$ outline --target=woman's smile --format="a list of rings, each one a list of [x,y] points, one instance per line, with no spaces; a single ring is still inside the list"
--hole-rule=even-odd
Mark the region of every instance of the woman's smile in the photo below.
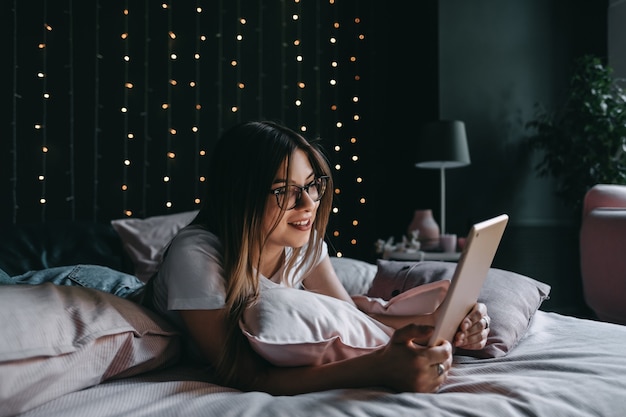
[[[305,219],[307,220],[303,220],[294,222],[290,222],[289,225],[290,225],[298,229],[298,230],[307,231],[311,229],[312,225],[311,219]]]

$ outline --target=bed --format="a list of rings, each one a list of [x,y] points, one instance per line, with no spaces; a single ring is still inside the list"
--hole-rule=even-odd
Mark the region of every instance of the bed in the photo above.
[[[487,304],[493,321],[487,348],[478,352],[457,351],[447,382],[434,394],[396,393],[380,388],[335,390],[292,396],[273,396],[259,392],[242,392],[216,384],[210,372],[186,360],[180,336],[167,322],[133,302],[104,291],[76,286],[61,287],[50,284],[0,286],[0,416],[46,417],[91,416],[96,417],[131,416],[396,416],[400,415],[459,416],[623,416],[626,409],[626,326],[572,317],[541,310],[541,303],[549,296],[550,286],[514,272],[492,268],[479,299]],[[85,223],[1,226],[0,267],[12,276],[27,270],[82,263],[103,265],[115,271],[132,272],[141,282],[156,269],[164,242],[195,214],[190,212],[144,219],[126,219],[104,224]],[[344,286],[361,303],[389,309],[391,299],[399,309],[403,293],[451,277],[454,263],[382,261],[372,264],[355,259],[331,258]]]

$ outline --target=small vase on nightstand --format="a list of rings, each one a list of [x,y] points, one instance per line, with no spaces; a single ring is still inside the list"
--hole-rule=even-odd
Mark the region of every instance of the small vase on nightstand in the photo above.
[[[422,250],[428,250],[437,249],[439,245],[440,228],[433,216],[431,209],[424,209],[422,210],[416,210],[412,220],[408,227],[407,231],[409,235],[415,230],[419,231],[418,239],[420,240]]]

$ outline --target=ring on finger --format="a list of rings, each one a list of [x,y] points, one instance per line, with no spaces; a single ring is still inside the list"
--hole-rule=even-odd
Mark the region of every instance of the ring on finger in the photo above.
[[[445,371],[445,368],[443,364],[442,363],[438,363],[436,366],[437,368],[437,372],[438,376],[442,376]]]
[[[484,322],[484,329],[488,329],[489,327],[489,321],[486,316],[484,317],[482,317],[480,321],[483,322]]]

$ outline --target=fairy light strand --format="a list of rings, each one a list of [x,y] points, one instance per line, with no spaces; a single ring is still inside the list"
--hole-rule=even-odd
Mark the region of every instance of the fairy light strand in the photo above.
[[[341,211],[337,201],[340,199],[341,189],[340,185],[341,181],[341,164],[340,153],[342,149],[339,139],[339,113],[340,109],[339,100],[339,94],[337,86],[337,81],[339,77],[340,66],[336,39],[339,28],[338,9],[334,1],[329,2],[332,12],[333,19],[331,25],[330,35],[327,41],[332,52],[330,65],[331,67],[331,77],[328,82],[331,93],[332,101],[330,107],[333,117],[329,118],[334,122],[333,137],[333,146],[335,158],[333,167],[336,172],[336,176],[337,180],[333,191],[336,197],[332,212],[336,219],[334,223],[335,225],[333,232],[334,237],[342,237],[340,222],[342,218],[340,215]],[[337,251],[337,256],[342,257],[343,253],[340,246]]]
[[[173,139],[172,128],[172,111],[173,106],[172,99],[173,96],[172,91],[173,87],[172,82],[174,80],[173,76],[174,46],[174,42],[172,22],[172,4],[163,4],[167,14],[168,51],[167,64],[167,76],[168,80],[167,85],[167,98],[166,121],[167,119],[166,146],[167,150],[166,155],[166,172],[164,180],[165,182],[165,192],[166,198],[165,207],[169,209],[172,205],[171,198],[171,185],[172,175],[171,171],[172,163],[170,155],[173,155],[172,150]]]
[[[129,77],[130,55],[130,47],[129,32],[130,26],[129,22],[130,16],[129,1],[125,0],[123,13],[124,17],[124,31],[122,35],[124,55],[123,54],[124,70],[123,101],[122,114],[123,131],[122,132],[122,147],[123,151],[122,172],[122,203],[123,211],[126,216],[132,216],[133,212],[128,203],[129,187],[128,174],[131,161],[129,157],[128,137],[129,131],[129,90],[130,82]]]
[[[302,104],[303,88],[306,84],[303,78],[303,72],[302,68],[303,64],[303,50],[302,45],[303,41],[302,36],[302,13],[301,2],[298,0],[294,0],[295,4],[295,13],[291,20],[295,21],[296,33],[296,37],[294,42],[295,46],[295,54],[296,76],[297,84],[295,89],[296,107],[296,113],[297,127],[298,125],[301,131],[306,130],[304,126],[305,125],[302,119]]]
[[[202,56],[201,49],[202,38],[201,31],[201,18],[202,8],[199,0],[196,3],[195,26],[195,59],[194,63],[195,71],[195,78],[194,95],[195,101],[194,126],[192,130],[194,134],[194,175],[195,179],[194,184],[194,203],[199,205],[201,201],[200,188],[202,179],[200,169],[200,158],[205,153],[201,151],[200,141],[201,135],[201,85],[200,81],[201,77],[201,69],[200,60]]]
[[[236,113],[236,120],[238,123],[242,121],[241,119],[242,115],[241,109],[242,105],[242,93],[239,86],[242,81],[242,58],[241,54],[242,44],[244,37],[245,18],[242,15],[241,0],[237,0],[236,5],[237,21],[236,30],[234,71],[235,69],[235,106],[230,110]]]
[[[359,57],[360,43],[363,38],[360,28],[360,19],[357,6],[356,15],[352,22],[355,29],[352,33],[352,37],[354,44],[354,53],[349,58],[352,63],[353,75],[354,94],[351,95],[351,102],[353,110],[353,119],[352,121],[353,131],[358,132],[358,126],[360,123],[360,88]],[[358,242],[361,225],[359,218],[365,199],[362,195],[364,177],[359,175],[355,178],[356,200],[354,202],[352,212],[354,217],[351,222],[352,224],[353,237],[350,244],[356,246]],[[346,148],[350,150],[350,158],[355,167],[358,169],[361,159],[358,155],[358,149],[359,145],[356,134],[349,137]]]
[[[41,192],[40,196],[41,212],[41,222],[45,221],[47,198],[46,192],[47,170],[47,154],[48,150],[47,137],[47,100],[44,98],[42,105],[42,119],[38,128],[41,130],[42,153],[41,156],[41,173],[39,178],[41,183]],[[42,72],[40,76],[42,80],[42,93],[45,98],[47,91],[47,66],[48,56],[47,58],[48,39],[47,35],[48,31],[52,29],[47,22],[48,18],[47,10],[48,8],[48,4],[47,0],[44,0],[43,9],[42,62]]]

